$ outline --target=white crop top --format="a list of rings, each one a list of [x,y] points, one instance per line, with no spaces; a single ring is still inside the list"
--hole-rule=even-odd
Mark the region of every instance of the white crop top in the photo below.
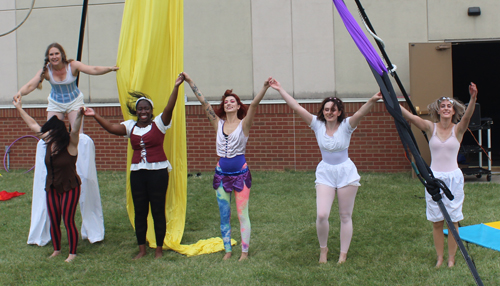
[[[322,156],[323,161],[331,165],[336,165],[342,163],[348,159],[348,149],[350,142],[351,136],[356,128],[352,128],[349,123],[349,117],[343,120],[340,124],[337,130],[331,137],[326,134],[326,124],[316,118],[318,117],[314,115],[309,127],[314,131]]]
[[[223,130],[224,125],[225,121],[220,119],[218,123],[216,142],[217,156],[227,158],[232,158],[239,155],[245,154],[246,148],[246,144],[249,137],[245,136],[242,127],[242,120],[239,124],[235,130],[231,133],[226,136],[224,135]]]

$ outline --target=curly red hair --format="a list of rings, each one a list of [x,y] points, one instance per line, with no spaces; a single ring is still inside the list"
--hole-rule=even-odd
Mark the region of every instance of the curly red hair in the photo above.
[[[221,99],[221,103],[220,103],[218,108],[214,110],[215,114],[220,118],[225,120],[226,118],[226,113],[224,109],[224,102],[227,97],[231,96],[235,98],[237,102],[237,103],[240,107],[237,113],[237,117],[241,120],[246,116],[248,108],[248,106],[242,103],[238,95],[232,93],[232,90],[226,90],[224,94]]]

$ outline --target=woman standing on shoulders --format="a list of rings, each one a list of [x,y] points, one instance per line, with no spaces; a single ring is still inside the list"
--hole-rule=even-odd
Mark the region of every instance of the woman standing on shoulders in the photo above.
[[[450,201],[446,196],[442,195],[442,201],[446,208],[454,225],[458,233],[458,222],[463,219],[462,209],[464,198],[464,179],[463,174],[458,165],[457,158],[461,142],[464,134],[468,128],[470,120],[474,112],[478,92],[475,84],[471,83],[469,87],[470,99],[467,110],[463,103],[455,99],[447,97],[441,97],[429,105],[428,109],[434,122],[429,121],[412,114],[401,106],[403,116],[418,128],[426,132],[429,137],[430,134],[429,146],[431,154],[431,170],[433,171],[434,177],[442,180],[453,194],[454,200]],[[433,222],[433,235],[435,247],[437,254],[437,260],[436,267],[440,267],[444,259],[444,236],[443,232],[444,222],[444,218],[438,206],[426,190],[426,216],[429,221]],[[453,234],[449,233],[448,240],[448,267],[453,267],[455,263],[455,257],[457,245],[454,239]]]
[[[60,254],[61,248],[61,236],[60,223],[62,218],[66,227],[70,250],[68,258],[64,261],[69,262],[76,258],[76,253],[78,241],[78,231],[74,219],[76,208],[79,202],[81,181],[76,171],[76,164],[78,152],[79,134],[80,127],[83,117],[84,107],[80,108],[79,112],[75,114],[75,119],[69,133],[66,127],[65,123],[56,116],[52,116],[41,128],[38,123],[22,109],[22,103],[21,98],[14,98],[13,103],[30,129],[39,134],[41,139],[45,141],[47,145],[45,157],[45,163],[47,170],[46,183],[45,187],[46,195],[46,203],[50,221],[50,235],[53,243],[54,251],[50,258],[54,257]]]
[[[315,133],[322,156],[322,160],[318,165],[316,171],[316,181],[317,221],[316,219],[317,234],[320,246],[320,254],[319,263],[326,263],[328,250],[327,245],[329,230],[329,216],[336,192],[338,198],[340,219],[341,223],[340,230],[340,253],[338,263],[342,263],[346,260],[353,232],[352,215],[356,195],[359,185],[360,177],[354,164],[348,156],[348,151],[351,135],[361,120],[382,96],[380,92],[374,95],[351,117],[346,117],[343,103],[338,97],[329,97],[323,100],[320,109],[316,115],[311,114],[283,89],[278,81],[271,79],[270,86],[279,92],[288,105],[294,110]]]
[[[139,259],[146,255],[146,243],[147,221],[150,205],[154,223],[155,235],[157,247],[155,253],[155,258],[160,258],[163,254],[162,250],[166,230],[165,203],[169,177],[168,173],[172,168],[164,152],[163,145],[166,132],[171,126],[172,115],[177,99],[179,86],[183,83],[184,79],[182,74],[175,80],[175,85],[166,106],[161,114],[155,117],[153,115],[153,101],[143,93],[137,92],[130,93],[133,99],[128,105],[130,114],[136,116],[138,120],[128,120],[119,124],[113,124],[98,114],[91,108],[86,109],[85,115],[94,117],[103,128],[111,134],[129,137],[133,152],[130,172],[130,183],[135,213],[135,228],[137,240],[139,247],[139,252],[134,259]]]
[[[217,154],[220,158],[215,170],[213,185],[215,189],[220,212],[220,226],[226,254],[223,259],[228,260],[232,254],[230,216],[231,212],[230,205],[232,192],[234,191],[240,227],[242,243],[242,253],[239,261],[247,259],[250,239],[251,226],[248,214],[248,204],[251,185],[251,175],[247,165],[245,157],[246,145],[256,112],[259,104],[269,87],[269,80],[265,81],[262,88],[252,101],[249,107],[241,103],[239,97],[230,90],[226,90],[222,98],[219,108],[214,111],[194,82],[187,74],[183,73],[187,82],[191,87],[196,97],[200,101],[205,112],[217,135],[216,142]]]
[[[27,95],[37,88],[41,89],[43,80],[49,81],[52,87],[51,92],[48,98],[47,117],[48,119],[55,115],[62,121],[66,113],[71,126],[72,125],[80,108],[84,106],[83,95],[75,84],[79,71],[91,75],[102,75],[120,69],[117,67],[88,66],[78,61],[71,60],[67,60],[66,54],[62,46],[57,43],[52,43],[47,48],[43,68],[38,71],[34,78],[21,88],[13,98],[19,99],[23,96]]]

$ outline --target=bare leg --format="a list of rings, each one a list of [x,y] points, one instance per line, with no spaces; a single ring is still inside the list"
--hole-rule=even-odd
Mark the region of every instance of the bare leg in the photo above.
[[[227,252],[223,258],[223,260],[227,260],[231,258],[232,254],[232,252]]]
[[[155,253],[155,259],[160,258],[163,256],[163,250],[161,246],[160,246],[156,248]]]
[[[437,259],[436,268],[438,268],[442,265],[443,261],[444,249],[444,236],[443,231],[444,221],[440,221],[438,222],[434,222],[433,225],[433,235],[435,247],[437,255]]]
[[[48,120],[54,116],[55,114],[60,120],[64,120],[64,114],[60,112],[48,111],[47,114],[47,120]],[[76,119],[76,116],[75,117]]]
[[[75,122],[77,115],[79,111],[75,110],[73,110],[66,115],[68,115],[68,119],[71,126],[73,126],[74,121]],[[82,118],[82,123],[80,128],[80,132],[78,133],[83,133],[83,122],[84,118]]]
[[[68,262],[68,263],[75,259],[77,255],[75,254],[69,254],[68,258],[64,261],[67,262]]]
[[[135,260],[139,259],[146,255],[146,246],[144,243],[143,245],[139,245],[139,250],[140,250],[136,257],[132,259]]]
[[[352,215],[355,201],[356,193],[357,195],[358,186],[353,186],[349,185],[338,189],[337,193],[339,208],[339,214],[341,223],[340,230],[340,253],[338,262],[339,264],[345,262],[347,257],[347,253],[352,239],[353,231]]]
[[[453,267],[455,263],[455,256],[457,249],[457,244],[451,231],[449,231],[448,238],[448,267]],[[458,222],[455,222],[453,223],[458,233]]]
[[[316,224],[317,230],[317,234],[320,246],[320,256],[319,263],[327,263],[327,255],[328,251],[327,244],[329,232],[329,221],[328,221],[331,209],[335,196],[335,188],[320,184],[316,185],[316,189],[317,217]]]

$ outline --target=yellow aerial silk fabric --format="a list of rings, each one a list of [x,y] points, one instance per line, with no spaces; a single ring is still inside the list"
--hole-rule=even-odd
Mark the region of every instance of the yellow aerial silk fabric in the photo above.
[[[174,85],[175,79],[183,69],[183,0],[126,0],[124,9],[117,60],[120,69],[117,73],[117,82],[122,112],[125,120],[136,119],[129,114],[126,105],[129,101],[128,91],[140,91],[150,96],[154,103],[154,116],[160,115],[166,105]],[[167,249],[172,249],[178,252],[189,256],[220,251],[224,249],[222,238],[213,238],[206,240],[202,240],[192,245],[180,245],[184,230],[187,196],[187,162],[184,93],[184,83],[179,89],[177,104],[173,112],[171,128],[167,131],[164,146],[165,152],[173,168],[169,175],[169,184],[166,200],[167,231],[164,243]],[[134,209],[129,182],[130,172],[127,172],[127,209],[130,221],[134,226]],[[156,248],[153,219],[150,212],[148,219],[147,239],[151,247]],[[127,170],[129,170],[133,153],[129,142],[127,158]]]

